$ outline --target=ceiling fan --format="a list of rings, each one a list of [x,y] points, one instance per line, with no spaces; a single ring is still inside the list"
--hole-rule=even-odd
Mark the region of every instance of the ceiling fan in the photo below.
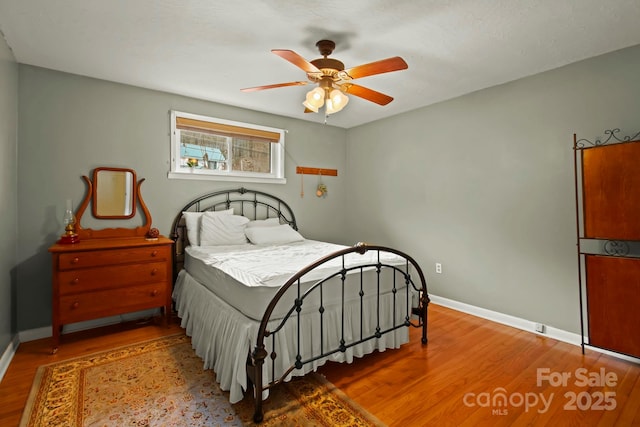
[[[349,101],[347,93],[381,105],[386,105],[394,99],[387,95],[365,87],[352,83],[353,80],[368,76],[407,69],[408,65],[402,58],[397,56],[358,66],[347,69],[341,61],[329,57],[335,48],[335,43],[330,40],[321,40],[315,43],[323,57],[310,61],[291,50],[273,49],[273,53],[290,62],[305,71],[308,81],[295,81],[240,89],[245,92],[249,92],[291,86],[299,86],[317,82],[317,87],[308,92],[304,101],[305,113],[318,111],[324,104],[326,114],[330,114],[340,111]]]

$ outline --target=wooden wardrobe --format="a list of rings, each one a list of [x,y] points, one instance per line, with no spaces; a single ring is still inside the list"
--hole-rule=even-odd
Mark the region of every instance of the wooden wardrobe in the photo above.
[[[606,139],[597,139],[593,142],[587,139],[578,139],[574,134],[577,235],[579,270],[582,348],[588,345],[640,358],[640,132],[632,137],[618,137],[619,129],[605,131]]]

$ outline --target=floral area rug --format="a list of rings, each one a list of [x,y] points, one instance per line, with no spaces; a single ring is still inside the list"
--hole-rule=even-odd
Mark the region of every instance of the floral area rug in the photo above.
[[[191,348],[190,338],[180,334],[39,367],[19,426],[39,427],[56,426],[236,426],[253,425],[253,397],[247,397],[237,404],[231,405],[227,393],[221,391],[211,370],[202,370],[203,363]],[[273,388],[264,405],[264,426],[384,426],[381,422],[360,407],[324,378],[316,374],[310,374]]]

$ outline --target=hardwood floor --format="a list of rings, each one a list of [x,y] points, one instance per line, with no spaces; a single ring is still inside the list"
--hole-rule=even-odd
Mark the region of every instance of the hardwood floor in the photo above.
[[[578,347],[481,319],[432,304],[430,308],[429,343],[424,347],[420,342],[419,330],[412,329],[412,342],[399,349],[373,354],[347,365],[329,363],[319,371],[347,394],[389,426],[545,426],[627,426],[640,425],[640,365],[628,362],[587,349],[587,354],[583,355]],[[37,366],[183,331],[175,320],[168,329],[160,323],[128,324],[64,335],[59,351],[54,355],[50,354],[50,339],[45,339],[21,344],[0,386],[0,426],[18,426]],[[499,407],[501,395],[507,402]]]
[[[584,356],[579,347],[468,315],[432,304],[429,309],[429,342],[425,347],[420,344],[418,330],[413,330],[411,342],[401,349],[370,355],[351,365],[332,364],[322,371],[330,381],[389,426],[627,426],[640,425],[640,365],[625,361],[588,349]],[[506,396],[507,402],[500,407],[500,396]],[[607,383],[597,382],[597,377],[606,377]],[[566,379],[564,386],[560,379],[563,374]],[[584,377],[590,377],[590,383],[586,385]]]

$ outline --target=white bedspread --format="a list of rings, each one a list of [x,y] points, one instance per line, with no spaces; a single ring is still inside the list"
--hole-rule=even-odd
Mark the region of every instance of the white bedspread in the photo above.
[[[280,287],[294,274],[311,263],[327,255],[348,247],[325,242],[310,240],[286,244],[262,246],[249,244],[233,246],[210,246],[190,247],[186,250],[190,256],[198,258],[208,265],[218,268],[244,285],[250,287],[266,286],[271,287]],[[345,256],[345,267],[351,267],[375,263],[378,259],[377,251],[369,251],[364,254],[352,253]],[[320,279],[327,271],[341,268],[343,259],[337,258],[328,262],[305,277],[307,281]],[[385,253],[381,255],[381,261],[388,264],[404,264],[404,259],[393,254]]]
[[[232,246],[188,247],[186,251],[185,268],[191,276],[230,305],[251,319],[261,320],[267,306],[284,283],[298,271],[327,255],[347,247],[330,243],[311,240],[278,245],[261,246],[248,244]],[[406,262],[403,258],[389,253],[383,253],[379,255],[377,251],[369,251],[364,254],[352,253],[330,261],[306,275],[302,279],[300,292],[304,292],[319,280],[323,279],[328,275],[339,271],[343,266],[347,268],[375,264],[380,260],[383,263],[403,267]],[[327,281],[324,286],[323,305],[330,305],[340,300],[342,296],[342,283],[339,277]],[[271,319],[283,317],[291,306],[293,301],[298,295],[298,288],[292,287],[274,310]],[[360,298],[360,283],[350,283],[360,281],[360,274],[348,274],[345,280],[346,285],[345,300],[349,301]],[[378,293],[378,277],[374,267],[363,268],[367,280],[362,290],[365,296]],[[380,293],[390,292],[394,284],[391,271],[383,271],[379,277],[381,284]],[[304,310],[310,310],[319,306],[319,298],[314,295],[304,301]],[[361,272],[359,268],[351,273]]]

